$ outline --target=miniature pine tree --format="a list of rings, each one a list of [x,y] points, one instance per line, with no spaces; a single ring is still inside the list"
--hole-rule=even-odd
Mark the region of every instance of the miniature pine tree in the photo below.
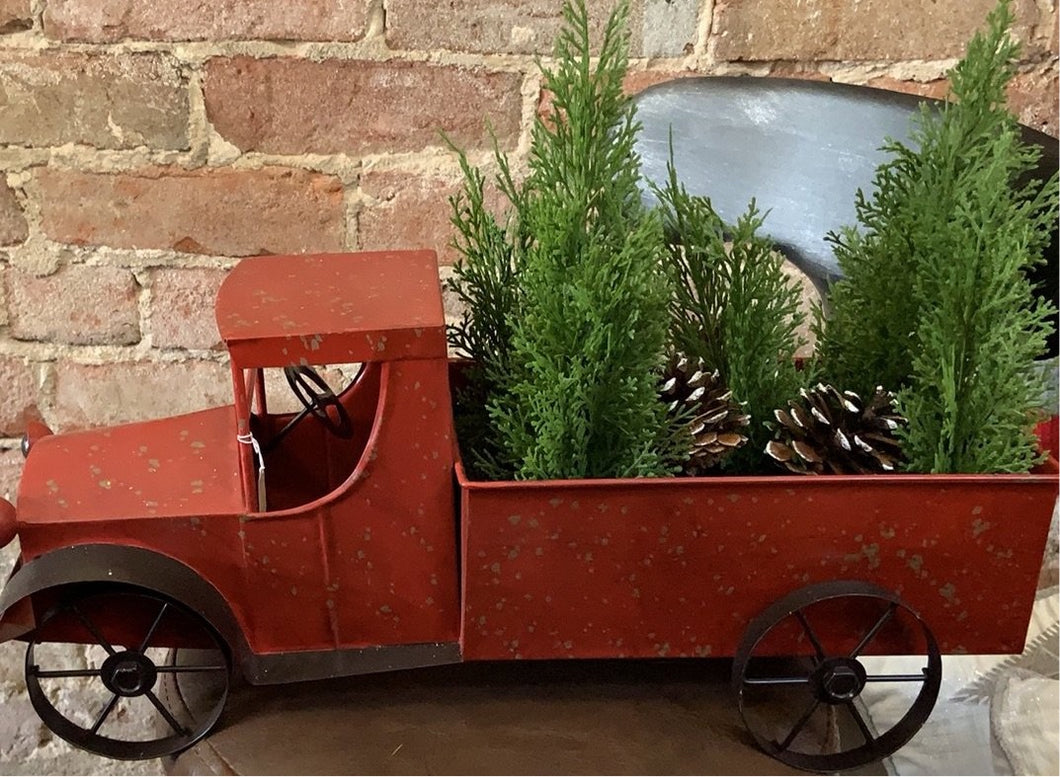
[[[764,221],[753,201],[733,226],[726,225],[706,197],[691,196],[679,182],[671,162],[665,187],[655,189],[663,219],[667,261],[675,277],[671,310],[674,348],[716,371],[752,421],[745,431],[750,443],[730,455],[724,463],[727,468],[754,472],[763,464],[762,452],[772,433],[764,423],[772,418],[772,412],[798,391],[802,378],[796,367],[795,353],[803,343],[797,331],[804,318],[799,308],[800,294],[797,284],[782,272],[783,259],[768,238],[758,233]]]
[[[607,23],[597,59],[590,58],[589,19],[584,0],[568,0],[563,7],[564,26],[555,43],[555,68],[543,68],[544,84],[553,97],[553,115],[534,124],[528,162],[529,174],[520,191],[514,191],[508,178],[507,193],[517,208],[520,228],[529,238],[520,272],[522,295],[518,316],[513,319],[509,377],[490,403],[490,410],[516,477],[530,479],[661,475],[668,471],[665,447],[668,429],[665,406],[657,400],[657,384],[667,340],[669,287],[659,260],[661,243],[658,218],[640,205],[639,162],[633,147],[638,126],[633,105],[621,87],[628,66],[628,0],[619,1]]]
[[[456,430],[468,469],[475,475],[502,478],[510,474],[501,462],[504,454],[488,413],[488,403],[508,374],[512,332],[511,327],[519,302],[519,263],[522,241],[511,238],[516,225],[502,226],[485,205],[485,178],[479,170],[471,166],[463,152],[457,152],[464,179],[463,191],[450,199],[451,221],[457,230],[452,245],[460,254],[447,285],[464,307],[459,323],[446,327],[449,341],[458,355],[470,360],[464,382],[454,393]]]
[[[1055,309],[1035,296],[1026,272],[1039,262],[1057,215],[1057,178],[1019,186],[1020,177],[1035,167],[1038,154],[1021,142],[1017,121],[1005,108],[1005,88],[1011,78],[1018,46],[1009,35],[1012,18],[1009,0],[1002,0],[988,18],[988,29],[974,36],[965,56],[950,74],[952,97],[936,114],[926,109],[916,119],[913,148],[891,141],[885,148],[893,157],[876,171],[874,196],[857,195],[856,208],[861,228],[831,236],[845,279],[835,284],[830,295],[831,313],[820,332],[819,347],[827,376],[866,395],[878,383],[897,390],[897,410],[909,423],[898,430],[910,470],[930,472],[1025,472],[1036,460],[1030,413],[1042,388],[1032,381],[1032,363],[1043,351]]]

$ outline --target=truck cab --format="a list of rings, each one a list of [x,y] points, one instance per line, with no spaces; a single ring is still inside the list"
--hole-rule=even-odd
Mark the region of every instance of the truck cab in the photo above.
[[[20,539],[20,561],[0,597],[0,637],[42,641],[100,643],[111,656],[143,645],[177,647],[192,629],[165,627],[174,617],[195,621],[251,683],[282,682],[460,660],[457,531],[453,474],[454,440],[443,310],[435,254],[427,251],[257,257],[245,260],[228,275],[218,295],[215,315],[228,352],[234,390],[232,405],[170,418],[63,434],[39,428],[30,433],[17,510],[7,504],[0,517],[0,540]],[[115,667],[103,671],[104,684],[118,697],[148,694],[160,667],[133,657],[124,665],[125,687]],[[356,378],[336,393],[323,377],[332,365],[345,365]],[[116,604],[131,593],[153,602],[122,610]],[[82,747],[98,745],[90,728],[79,727]],[[53,670],[37,668],[34,683]],[[95,750],[116,754],[105,741]]]

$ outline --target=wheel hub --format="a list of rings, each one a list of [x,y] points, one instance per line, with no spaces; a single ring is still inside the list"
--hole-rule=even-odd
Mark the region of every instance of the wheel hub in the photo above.
[[[817,698],[829,704],[839,704],[847,702],[859,696],[864,688],[867,676],[864,668],[857,659],[842,657],[835,657],[824,660],[817,668],[812,677]]]
[[[101,668],[101,674],[104,685],[113,693],[126,697],[140,696],[151,690],[157,678],[157,670],[154,663],[146,655],[133,651],[124,651],[108,657]]]

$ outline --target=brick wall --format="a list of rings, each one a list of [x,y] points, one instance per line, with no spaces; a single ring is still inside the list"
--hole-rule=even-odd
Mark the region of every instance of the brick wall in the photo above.
[[[264,253],[431,246],[450,264],[447,198],[460,184],[455,160],[438,139],[442,129],[478,161],[488,160],[488,119],[501,146],[520,157],[541,97],[535,57],[548,54],[559,22],[555,0],[0,0],[0,493],[11,491],[19,473],[17,440],[27,419],[40,418],[59,430],[161,415],[229,401],[228,375],[212,316],[212,298],[226,270],[241,257]],[[631,92],[684,73],[784,75],[852,82],[937,95],[945,88],[942,77],[995,0],[633,0]],[[1057,134],[1057,0],[1017,0],[1018,34],[1026,45],[1011,99],[1024,122]],[[611,0],[589,0],[598,23],[605,19]]]

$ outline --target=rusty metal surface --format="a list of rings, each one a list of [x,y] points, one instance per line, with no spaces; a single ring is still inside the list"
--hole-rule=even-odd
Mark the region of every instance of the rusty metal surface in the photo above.
[[[9,608],[18,601],[29,601],[25,597],[51,587],[77,583],[102,583],[115,586],[126,585],[149,589],[183,602],[206,620],[222,636],[237,655],[245,656],[249,651],[242,633],[229,605],[218,591],[187,566],[178,561],[140,548],[111,544],[62,547],[46,553],[19,567],[8,581],[0,598],[0,611],[4,616],[5,623],[9,623]],[[5,634],[6,639],[19,636],[34,627],[33,613],[25,612],[20,632]]]
[[[25,464],[19,490],[18,514],[21,524],[110,520],[156,516],[196,516],[235,515],[242,510],[236,448],[235,417],[231,408],[218,408],[181,416],[107,428],[43,437],[35,443]]]
[[[356,468],[338,491],[300,508],[245,516],[241,529],[247,575],[255,596],[254,638],[258,652],[455,641],[459,622],[453,504],[451,416],[443,398],[448,397],[447,366],[444,360],[389,362],[382,369],[380,405],[368,443]]]
[[[772,602],[807,583],[837,579],[861,579],[894,591],[918,613],[936,634],[943,652],[1006,653],[1021,651],[1057,488],[1055,463],[1050,473],[1022,476],[721,477],[706,479],[654,479],[602,482],[473,483],[461,477],[465,600],[464,649],[466,659],[687,656],[733,655],[748,622]]]
[[[342,357],[374,359],[363,386],[339,396],[357,427],[348,441],[327,434],[316,417],[309,417],[267,456],[266,485],[274,485],[275,505],[262,512],[245,476],[256,471],[249,443],[236,438],[253,430],[265,439],[282,415],[252,425],[247,402],[190,415],[106,429],[41,437],[33,446],[23,476],[17,522],[25,562],[57,549],[104,545],[132,547],[175,560],[226,600],[251,653],[266,657],[291,652],[353,650],[393,645],[456,644],[460,620],[454,506],[452,421],[440,291],[433,252],[254,258],[235,270],[221,293],[217,309],[233,350],[254,363],[296,363],[304,357],[318,364],[336,358],[328,342],[342,342]],[[245,397],[242,368],[233,369],[234,387]],[[329,301],[341,297],[359,304],[345,305],[327,311]],[[233,307],[245,306],[248,315],[236,322]],[[130,581],[151,588],[149,575]],[[47,588],[50,580],[39,580],[33,590]],[[156,587],[166,590],[162,568]],[[70,582],[60,573],[50,583]]]
[[[925,617],[945,651],[1018,651],[1024,634],[1057,483],[1056,474],[968,478],[903,476],[819,478],[770,477],[476,484],[462,481],[462,514],[456,515],[451,394],[443,340],[436,350],[426,328],[393,327],[411,304],[410,321],[441,325],[441,297],[431,253],[251,259],[218,304],[221,312],[258,299],[253,290],[285,291],[297,327],[350,328],[339,340],[371,344],[377,362],[354,388],[339,395],[356,427],[350,440],[336,440],[311,417],[269,454],[265,481],[278,495],[273,509],[257,511],[256,481],[240,478],[255,471],[250,446],[235,439],[251,430],[265,438],[284,417],[253,424],[241,367],[233,370],[238,403],[232,407],[142,424],[39,438],[29,455],[17,515],[24,562],[56,549],[90,545],[127,546],[172,559],[220,594],[247,643],[247,654],[268,657],[295,654],[293,662],[274,661],[280,675],[301,655],[429,644],[460,645],[466,659],[731,655],[747,622],[772,601],[805,583],[836,578],[869,580],[898,593]],[[262,319],[231,341],[264,359],[292,356],[281,321]],[[333,316],[298,311],[327,294],[358,298],[386,276],[390,292],[365,306],[364,320],[344,307]],[[348,285],[308,294],[279,269],[255,286],[253,268],[290,268],[301,264],[315,271],[301,281]]]
[[[227,277],[219,292],[216,308],[217,324],[234,362],[240,367],[335,363],[399,359],[444,358],[446,351],[443,310],[438,287],[437,263],[434,251],[396,251],[392,252],[258,257],[242,261]]]

